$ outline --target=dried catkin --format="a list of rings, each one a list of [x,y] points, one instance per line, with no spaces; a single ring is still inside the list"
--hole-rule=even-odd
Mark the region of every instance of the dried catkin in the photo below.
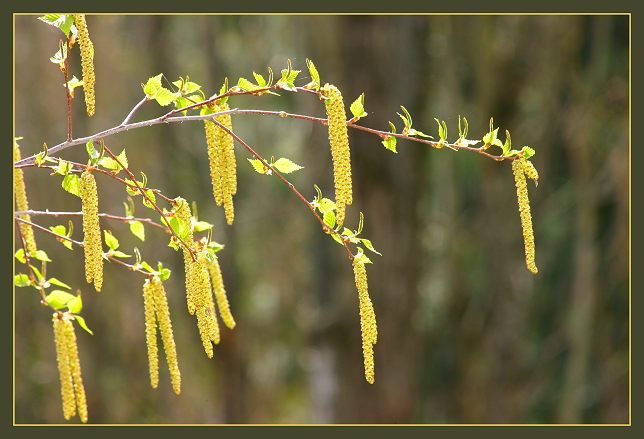
[[[153,276],[151,283],[151,288],[155,306],[156,316],[164,347],[164,350],[174,392],[178,395],[181,391],[181,376],[178,364],[178,360],[169,309],[166,293],[163,284],[158,276]]]
[[[527,161],[523,157],[512,161],[512,170],[514,175],[519,209],[522,229],[524,240],[526,264],[528,269],[535,275],[538,271],[535,261],[535,248],[534,237],[526,179],[526,175],[535,179],[539,177],[533,166],[526,165]]]
[[[85,172],[81,175],[80,182],[80,197],[82,202],[84,241],[85,267],[86,279],[88,283],[94,282],[94,286],[96,291],[100,292],[103,280],[103,266],[101,233],[98,213],[98,198],[96,182],[93,175],[89,172]]]
[[[76,406],[71,369],[69,362],[69,355],[67,347],[67,343],[63,321],[58,316],[56,312],[53,317],[53,326],[55,341],[57,361],[61,390],[62,405],[64,418],[68,420],[76,414]]]
[[[194,301],[195,293],[195,283],[193,279],[193,266],[195,262],[192,258],[190,251],[184,247],[183,250],[185,273],[186,297],[188,310],[191,315],[194,315],[196,310]],[[188,229],[188,233],[184,241],[189,247],[194,248],[194,236],[192,230],[191,223],[192,219],[190,207],[185,199],[179,197],[174,200],[175,204],[173,211],[176,216]]]
[[[83,82],[83,86],[85,98],[87,114],[92,117],[95,112],[95,74],[93,62],[94,52],[93,44],[90,39],[88,30],[84,14],[74,14],[74,23],[78,31],[78,37],[81,54],[81,58]]]
[[[361,327],[362,342],[364,362],[365,376],[368,383],[373,384],[375,379],[374,356],[373,345],[377,344],[377,327],[374,309],[368,291],[367,274],[364,262],[354,261],[353,266],[354,270],[355,282],[359,295],[359,300]]]
[[[22,169],[14,168],[13,171],[13,181],[16,206],[17,211],[25,211],[29,210],[28,202]],[[33,256],[37,250],[34,233],[31,225],[22,222],[18,222],[18,226],[21,234],[25,240],[27,252]],[[13,153],[14,163],[22,159],[18,143],[14,139],[14,149]],[[19,218],[31,222],[30,214],[21,214]]]
[[[149,368],[150,382],[152,388],[157,388],[159,379],[158,360],[157,329],[155,311],[155,303],[154,294],[152,290],[152,285],[149,279],[146,279],[143,289],[144,307],[145,315],[146,337],[147,351]]]
[[[65,419],[69,419],[76,414],[77,409],[80,420],[85,424],[88,419],[86,397],[82,377],[78,353],[76,338],[73,325],[67,316],[58,313],[54,313],[53,318],[53,324],[61,389],[63,408],[63,412]]]
[[[328,118],[328,134],[334,170],[335,202],[337,207],[336,216],[336,223],[341,226],[344,222],[346,205],[352,205],[352,187],[350,153],[348,135],[346,124],[346,114],[343,99],[340,91],[333,85],[327,84],[323,87],[322,92],[326,98],[325,105]]]
[[[233,329],[236,324],[231,312],[230,307],[222,277],[221,271],[217,257],[215,256],[214,260],[209,263],[209,271],[213,286],[219,313],[224,323],[229,329]]]

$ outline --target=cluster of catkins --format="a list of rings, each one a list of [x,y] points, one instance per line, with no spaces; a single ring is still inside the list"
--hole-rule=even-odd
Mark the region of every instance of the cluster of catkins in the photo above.
[[[213,298],[213,287],[219,313],[225,325],[230,329],[234,328],[235,322],[231,313],[218,262],[216,255],[210,260],[203,241],[195,242],[192,230],[192,218],[190,208],[185,199],[178,197],[175,201],[174,213],[179,220],[188,227],[187,237],[183,240],[189,248],[183,247],[185,272],[187,307],[190,315],[196,315],[198,327],[205,352],[209,358],[213,357],[213,344],[220,343],[220,332],[215,309],[215,302]]]

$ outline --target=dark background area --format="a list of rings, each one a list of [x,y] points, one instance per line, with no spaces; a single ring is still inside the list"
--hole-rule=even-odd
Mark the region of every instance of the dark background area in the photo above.
[[[434,116],[447,120],[453,141],[458,114],[469,117],[471,137],[482,137],[490,118],[511,131],[515,146],[526,144],[538,151],[533,161],[541,175],[539,187],[530,186],[539,275],[527,272],[511,167],[475,155],[399,141],[397,156],[384,149],[376,136],[350,131],[355,204],[348,210],[347,223],[355,228],[360,210],[366,214],[365,234],[383,254],[368,267],[370,290],[379,324],[375,385],[364,382],[357,301],[351,268],[342,249],[324,234],[303,206],[278,180],[256,174],[246,162],[247,153],[238,147],[239,183],[234,226],[226,226],[222,211],[213,204],[202,123],[152,127],[108,138],[106,144],[117,151],[126,146],[131,170],[145,171],[152,187],[198,202],[200,219],[215,223],[214,239],[227,245],[219,257],[238,328],[226,331],[212,361],[205,358],[193,318],[185,310],[182,256],[168,248],[166,235],[148,227],[146,243],[138,242],[121,223],[101,221],[120,238],[123,252],[137,246],[149,262],[162,261],[174,271],[167,285],[183,382],[181,397],[173,394],[163,365],[159,390],[149,388],[141,292],[142,278],[110,263],[106,266],[103,293],[95,294],[84,281],[82,253],[68,251],[49,236],[37,234],[38,243],[54,260],[47,271],[84,292],[86,318],[95,335],[77,332],[91,422],[220,423],[461,423],[628,422],[628,214],[628,16],[111,16],[87,16],[95,51],[97,115],[88,121],[80,88],[74,103],[74,133],[77,138],[118,124],[142,95],[140,83],[162,71],[171,81],[187,74],[212,95],[227,76],[233,82],[271,67],[278,72],[290,57],[302,72],[298,85],[307,83],[305,58],[314,59],[323,81],[338,85],[347,104],[364,91],[369,116],[360,123],[385,130],[402,103],[412,112],[415,128],[434,133]],[[25,157],[66,137],[65,94],[61,72],[49,60],[63,34],[29,15],[16,17],[16,128]],[[16,422],[61,422],[60,394],[49,311],[41,307],[32,291],[16,290]],[[233,118],[234,130],[265,156],[288,157],[305,167],[291,178],[308,198],[314,197],[313,183],[332,195],[331,161],[324,127],[297,120],[240,116]],[[59,189],[60,177],[30,168],[25,176],[32,209],[79,211],[81,200]],[[325,117],[322,103],[307,95],[284,94],[278,97],[248,97],[231,99],[231,106],[282,110]],[[101,211],[122,215],[126,192],[111,179],[98,177]],[[83,146],[64,151],[62,158],[85,161]],[[151,103],[137,117],[147,119],[163,111]],[[66,223],[63,219],[38,217],[44,226]],[[77,49],[72,56],[73,73],[81,77]],[[82,239],[81,224],[76,220],[75,239]],[[151,213],[138,203],[137,215]]]

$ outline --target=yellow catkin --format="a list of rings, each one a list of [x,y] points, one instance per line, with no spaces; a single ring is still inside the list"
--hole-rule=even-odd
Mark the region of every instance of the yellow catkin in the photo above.
[[[209,271],[212,282],[217,304],[217,306],[220,315],[224,323],[229,329],[233,329],[235,327],[236,323],[232,315],[224,284],[218,260],[216,257],[209,265]]]
[[[189,249],[183,248],[185,275],[186,295],[188,311],[191,315],[195,314],[196,308],[194,303],[195,289],[195,283],[193,280],[193,266],[195,262],[193,261]],[[173,210],[178,219],[185,224],[189,231],[184,241],[189,247],[194,248],[194,237],[191,226],[192,217],[190,208],[186,200],[180,197],[179,197],[174,200],[175,206]]]
[[[81,55],[82,72],[84,85],[83,86],[85,98],[87,114],[92,117],[95,112],[95,74],[93,62],[94,52],[93,44],[90,39],[88,30],[84,14],[74,14],[74,23],[78,31],[78,39],[80,47]]]
[[[227,223],[230,225],[234,222],[234,207],[232,198],[237,193],[237,178],[236,161],[234,149],[234,141],[232,136],[224,130],[216,126],[215,129],[215,140],[220,157],[219,162],[221,170],[222,195]],[[225,127],[232,131],[232,122],[230,113],[214,118]],[[214,109],[217,112],[230,110],[227,103],[221,104],[215,104]]]
[[[13,181],[15,197],[16,209],[19,211],[25,211],[29,210],[28,202],[22,169],[13,168]],[[28,224],[18,222],[18,226],[21,234],[25,240],[27,252],[33,255],[37,250],[34,233],[32,227]],[[14,139],[14,144],[13,157],[15,163],[21,159],[21,155],[18,143]],[[27,221],[31,221],[30,215],[24,214],[19,217]]]
[[[216,126],[214,122],[206,120],[204,124],[206,138],[208,150],[209,164],[210,171],[213,190],[213,196],[217,205],[220,206],[223,204],[223,191],[221,155],[219,145],[216,136]]]
[[[524,240],[526,264],[528,269],[535,274],[538,272],[535,261],[535,249],[534,236],[530,208],[526,178],[526,173],[534,177],[538,177],[536,170],[533,166],[526,171],[526,163],[530,163],[521,158],[512,161],[512,168],[515,180],[521,223]]]
[[[359,294],[359,298],[362,342],[365,374],[366,381],[373,385],[375,378],[374,355],[373,347],[377,342],[377,327],[374,309],[368,293],[368,288],[366,268],[364,263],[355,260],[353,266],[354,270],[355,282]]]
[[[199,252],[194,271],[195,277],[196,291],[195,304],[198,323],[198,327],[204,349],[210,359],[213,355],[213,350],[212,343],[217,344],[220,342],[220,333],[218,323],[215,312],[210,277],[208,271],[206,258],[204,252]]]
[[[328,118],[328,134],[334,170],[335,201],[337,206],[336,215],[336,223],[341,226],[344,222],[346,205],[352,205],[352,187],[350,153],[348,135],[346,124],[346,114],[343,99],[340,91],[333,85],[327,84],[321,89],[326,98],[325,105]]]
[[[155,299],[153,291],[153,286],[149,279],[146,279],[143,287],[144,309],[145,313],[146,339],[148,359],[149,368],[150,382],[152,388],[157,388],[159,379],[158,360],[157,331],[155,312]]]
[[[151,282],[157,319],[166,357],[168,367],[174,392],[178,395],[181,391],[181,376],[178,364],[178,360],[170,316],[169,308],[165,290],[159,277],[154,276]]]
[[[98,198],[96,182],[93,175],[89,172],[85,172],[81,175],[80,184],[80,195],[82,203],[83,220],[84,240],[85,268],[87,282],[89,283],[93,281],[96,291],[100,292],[103,280],[103,266],[101,233],[98,212]]]
[[[76,338],[73,325],[70,320],[62,319],[66,340],[69,362],[71,369],[71,373],[73,378],[76,404],[81,422],[86,423],[88,419],[86,397],[82,377],[79,358]]]
[[[53,326],[55,341],[57,361],[61,390],[62,405],[64,418],[68,420],[76,414],[76,404],[73,385],[73,380],[70,363],[64,324],[58,313],[54,313],[53,318]]]

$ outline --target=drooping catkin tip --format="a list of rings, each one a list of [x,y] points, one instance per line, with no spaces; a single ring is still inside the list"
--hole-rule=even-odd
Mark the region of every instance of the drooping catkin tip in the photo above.
[[[88,283],[94,282],[95,289],[100,292],[102,286],[103,278],[102,240],[100,227],[98,205],[98,196],[96,182],[93,175],[89,172],[85,172],[81,175],[80,184],[80,196],[82,203],[84,242],[85,268],[86,279]]]
[[[63,321],[62,320],[62,315],[58,313],[54,313],[52,318],[55,342],[57,363],[61,388],[61,394],[63,414],[65,419],[68,420],[76,414],[76,405],[71,367],[69,361],[69,354]]]
[[[516,190],[524,243],[526,263],[527,268],[535,275],[538,271],[535,260],[535,245],[533,228],[529,201],[527,184],[526,179],[526,175],[534,179],[538,178],[535,167],[526,164],[530,163],[523,158],[519,158],[512,161],[512,168],[515,179]]]
[[[78,31],[78,38],[81,54],[81,61],[83,80],[83,87],[85,98],[87,114],[91,117],[95,114],[95,74],[93,62],[94,52],[93,44],[90,39],[88,30],[84,14],[74,14],[74,23]]]
[[[354,270],[355,282],[359,295],[360,318],[363,354],[364,360],[365,379],[372,385],[375,380],[375,367],[373,346],[377,341],[377,327],[374,309],[368,293],[368,286],[366,269],[364,263],[355,259],[353,265]]]
[[[321,91],[326,98],[325,102],[325,106],[328,118],[328,135],[333,163],[336,210],[336,223],[342,226],[345,216],[345,207],[352,204],[352,184],[350,154],[348,135],[346,124],[346,113],[341,92],[334,85],[326,84]]]
[[[181,376],[178,364],[178,360],[167,298],[165,290],[162,282],[158,276],[153,276],[151,283],[151,288],[154,301],[158,324],[164,346],[164,350],[173,389],[176,394],[180,394],[181,390]]]
[[[225,288],[221,271],[218,260],[216,257],[209,265],[209,271],[213,286],[218,310],[221,317],[224,323],[229,329],[233,329],[236,324],[230,309],[230,306]]]

